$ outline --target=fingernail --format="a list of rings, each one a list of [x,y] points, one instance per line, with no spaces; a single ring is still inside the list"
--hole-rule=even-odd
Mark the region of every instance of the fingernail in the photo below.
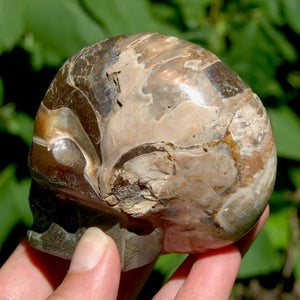
[[[87,229],[82,237],[79,242],[74,253],[71,263],[70,267],[69,272],[82,272],[90,270],[94,268],[99,262],[104,255],[108,247],[108,238],[105,233],[104,233],[98,228],[92,227]]]

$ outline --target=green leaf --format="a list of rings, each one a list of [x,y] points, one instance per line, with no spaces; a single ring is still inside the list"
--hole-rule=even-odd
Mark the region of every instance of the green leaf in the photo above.
[[[300,1],[298,0],[281,0],[281,5],[286,19],[288,24],[296,33],[300,34],[300,24],[299,20],[300,12]]]
[[[289,173],[291,180],[293,184],[296,189],[300,189],[300,168],[292,167],[290,168],[289,169]]]
[[[261,24],[263,28],[269,37],[271,39],[285,59],[289,61],[295,61],[297,58],[297,54],[295,49],[293,46],[281,32],[276,29],[264,18],[261,20]]]
[[[0,79],[0,108],[2,107],[4,99],[4,87],[3,82],[1,76]]]
[[[300,282],[300,243],[298,243],[297,248],[297,255],[295,267],[294,271],[295,277],[298,283]]]
[[[269,238],[267,232],[263,229],[255,241],[252,246],[243,259],[241,265],[238,275],[239,279],[245,278],[254,277],[258,275],[265,275],[270,273],[274,271],[280,270],[283,264],[283,256],[279,253],[275,252],[270,243]]]
[[[164,275],[164,282],[166,282],[172,275],[188,256],[187,254],[172,253],[170,254],[161,255],[158,259],[155,265],[154,269]]]
[[[18,112],[15,108],[15,104],[10,103],[0,108],[0,130],[5,131],[13,135],[16,135],[22,138],[27,145],[28,146],[32,145],[31,144],[33,134],[34,121],[31,117],[22,112]]]
[[[51,53],[61,58],[61,60],[70,56],[84,47],[92,43],[107,37],[107,36],[103,29],[84,12],[77,0],[31,0],[27,12],[27,27],[30,32],[43,50]]]
[[[268,274],[274,271],[278,271],[282,268],[284,261],[284,256],[282,250],[286,249],[290,242],[291,230],[289,220],[291,213],[294,208],[287,208],[271,214],[263,229],[243,259],[238,275],[239,279],[253,277],[260,275]]]
[[[256,22],[245,22],[243,27],[243,25],[233,30],[230,34],[230,40],[232,45],[224,58],[225,62],[239,74],[260,97],[266,97],[272,95],[278,97],[283,94],[282,90],[279,84],[275,79],[277,66],[282,63],[282,58],[270,40],[266,35],[260,24]]]
[[[29,227],[32,223],[32,213],[31,215],[28,199],[28,197],[30,186],[31,179],[25,179],[19,182],[16,180],[15,171],[15,167],[9,164],[0,174],[0,247],[7,237],[14,226],[19,222],[22,222]]]
[[[14,167],[10,166],[3,170],[0,174],[0,246],[4,242],[13,226],[17,223],[17,216],[14,210],[14,206],[12,201],[10,201],[10,193],[12,185],[11,182],[15,179],[13,178],[15,170]]]
[[[123,34],[134,34],[140,32],[158,32],[168,34],[176,34],[178,31],[172,26],[162,23],[152,15],[148,1],[144,0],[131,0],[125,1],[115,0],[105,1],[83,0],[83,2],[86,6],[89,13],[95,17],[103,26],[111,36]]]
[[[290,85],[295,89],[300,89],[300,71],[298,70],[294,71],[291,71],[287,76],[287,80]]]
[[[176,8],[166,4],[162,3],[153,3],[153,1],[149,7],[153,15],[157,18],[165,21],[169,21],[169,20],[173,23],[177,21],[177,17],[178,17]]]
[[[270,242],[273,249],[281,251],[279,250],[285,249],[289,246],[291,237],[291,233],[290,220],[292,214],[295,210],[295,207],[287,207],[289,208],[284,208],[276,211],[272,211],[269,218],[264,227],[268,234],[268,238]]]
[[[0,53],[11,50],[19,41],[24,33],[25,29],[24,20],[24,11],[26,7],[26,2],[28,1],[22,0],[0,0]]]
[[[31,212],[28,198],[31,184],[31,178],[25,178],[18,182],[16,182],[16,186],[14,188],[14,200],[15,212],[17,212],[19,216],[19,219],[28,227],[32,225],[33,219],[32,214]]]
[[[300,121],[297,115],[296,115],[289,107],[285,106],[278,109],[267,109],[270,116],[275,135],[277,148],[278,156],[289,159],[292,159],[300,161],[300,139],[298,138],[300,134]]]
[[[174,0],[174,2],[178,4],[183,15],[185,25],[190,29],[192,29],[201,28],[201,27],[206,20],[207,16],[207,10],[213,1],[209,0],[201,0],[203,1],[195,0]],[[218,2],[220,1],[215,1]]]
[[[28,52],[32,54],[31,57],[31,63],[34,70],[38,70],[42,68],[45,63],[50,66],[58,66],[62,64],[62,61],[66,58],[60,54],[54,52],[52,52],[56,50],[50,49],[44,45],[37,39],[36,39],[32,33],[28,33],[24,39],[21,44],[24,49]]]
[[[281,13],[280,0],[264,0],[266,1],[262,1],[261,5],[263,6],[264,10],[264,15],[266,15],[271,22],[276,24],[277,25],[283,25],[283,19]]]

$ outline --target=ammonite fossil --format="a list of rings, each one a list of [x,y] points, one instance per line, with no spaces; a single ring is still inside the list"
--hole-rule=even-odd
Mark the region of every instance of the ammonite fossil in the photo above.
[[[70,258],[82,233],[88,226],[97,226],[114,238],[119,249],[123,270],[129,270],[147,264],[160,254],[169,252],[194,253],[225,246],[239,239],[251,229],[264,211],[273,188],[276,166],[276,152],[273,132],[265,109],[257,95],[253,93],[247,84],[213,54],[200,46],[177,38],[156,33],[141,33],[110,38],[88,46],[67,60],[56,75],[41,104],[36,117],[33,141],[29,160],[33,180],[30,196],[31,207],[34,215],[34,225],[28,236],[30,243],[37,248],[64,257]]]

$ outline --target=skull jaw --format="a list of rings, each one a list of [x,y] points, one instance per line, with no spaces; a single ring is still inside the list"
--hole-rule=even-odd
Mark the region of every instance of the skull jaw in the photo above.
[[[115,241],[119,251],[122,271],[127,271],[141,267],[154,261],[159,255],[161,251],[161,233],[158,229],[154,230],[151,234],[143,236],[130,232],[124,228],[120,228],[119,224],[116,224],[115,226],[104,232],[113,238]],[[68,233],[63,227],[53,222],[48,229],[42,233],[37,232],[32,230],[28,230],[27,237],[31,245],[35,248],[44,252],[67,259],[71,259],[78,243],[86,228],[81,227],[74,233]]]
[[[104,232],[114,239],[119,251],[122,271],[127,271],[138,268],[154,261],[162,251],[163,230],[159,228],[154,228],[146,221],[141,220],[145,225],[146,231],[142,232],[138,231],[139,226],[134,223],[129,221],[124,214],[118,214],[102,207],[87,207],[76,201],[69,195],[52,189],[47,186],[42,186],[33,180],[30,195],[30,202],[34,217],[34,223],[31,229],[27,233],[27,237],[31,246],[39,250],[70,260],[81,237],[87,228],[92,226],[100,228]]]

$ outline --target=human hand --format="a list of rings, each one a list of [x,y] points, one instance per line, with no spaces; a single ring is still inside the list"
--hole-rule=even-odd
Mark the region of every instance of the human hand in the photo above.
[[[116,246],[112,239],[96,228],[89,228],[80,241],[77,247],[71,262],[39,251],[31,247],[27,241],[22,242],[16,249],[0,270],[0,300],[14,300],[18,299],[27,300],[44,299],[53,300],[102,299],[106,300],[115,299],[134,299],[140,290],[151,271],[153,264],[121,274],[119,254]],[[242,256],[248,249],[262,228],[269,215],[269,208],[268,206],[261,218],[254,228],[242,239],[234,245],[224,248],[197,255],[190,255],[155,296],[153,300],[190,299],[228,299],[237,275]]]
[[[192,300],[196,299],[203,300],[224,300],[229,298],[233,286],[240,266],[241,260],[263,227],[269,215],[269,205],[254,228],[245,236],[235,244],[225,248],[219,249],[196,255],[190,255],[157,294],[152,300],[180,300],[187,299]]]

